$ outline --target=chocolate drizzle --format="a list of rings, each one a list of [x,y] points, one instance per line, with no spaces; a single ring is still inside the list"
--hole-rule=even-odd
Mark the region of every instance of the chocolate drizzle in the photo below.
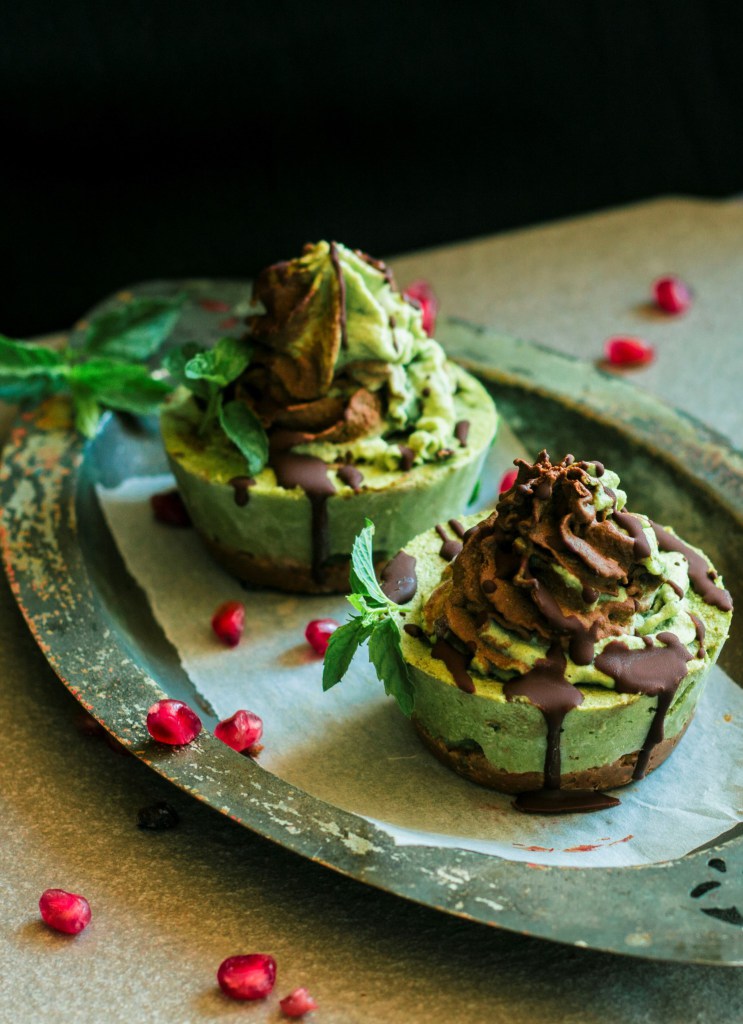
[[[235,504],[242,507],[248,504],[249,498],[249,488],[255,485],[256,482],[254,478],[247,476],[236,476],[228,481],[229,485],[233,488]]]
[[[364,479],[363,474],[354,466],[350,464],[346,464],[337,469],[337,475],[340,480],[352,488],[357,494]]]
[[[454,429],[454,437],[459,442],[460,446],[465,447],[467,443],[467,440],[470,428],[470,422],[467,420],[461,420],[456,423]]]
[[[644,778],[652,751],[664,738],[664,720],[680,682],[686,676],[691,655],[675,634],[668,632],[658,633],[658,640],[664,645],[630,649],[618,641],[611,641],[596,658],[596,667],[614,679],[617,692],[649,695],[657,698],[657,707],[643,747],[638,756],[633,775],[634,780]]]
[[[407,472],[412,468],[415,458],[415,452],[410,448],[401,444],[398,446],[401,456],[400,465],[400,469]]]
[[[437,524],[435,528],[443,543],[439,551],[440,557],[447,561],[451,561],[461,552],[463,545],[461,539],[465,533],[464,529],[461,523],[454,519],[450,519],[448,523],[449,527],[456,534],[455,538],[450,538],[447,534],[445,529],[442,524]]]
[[[698,645],[698,651],[697,656],[701,658],[705,657],[706,653],[704,644],[706,633],[706,628],[704,623],[699,617],[694,614],[690,614],[690,617],[695,626],[696,638]]]
[[[537,660],[533,668],[524,675],[504,683],[503,689],[507,700],[512,701],[518,697],[526,697],[528,701],[542,711],[547,725],[547,748],[544,767],[544,788],[554,790],[560,788],[561,769],[560,736],[563,720],[568,712],[582,703],[584,698],[580,690],[565,679],[566,658],[559,643],[554,643],[545,658]]]
[[[569,634],[569,650],[572,660],[578,665],[588,665],[593,661],[595,644],[598,638],[599,624],[596,620],[587,626],[575,616],[567,616],[563,614],[558,603],[549,590],[545,588],[539,580],[534,578],[533,600],[546,620],[558,634]]]
[[[278,486],[289,490],[299,486],[305,493],[311,504],[312,515],[311,528],[312,562],[311,569],[313,581],[319,584],[324,582],[324,565],[329,553],[329,539],[327,505],[327,499],[337,491],[329,478],[327,464],[314,456],[302,455],[287,451],[272,451],[268,462],[276,474]]]
[[[650,545],[644,533],[642,521],[627,511],[620,511],[615,508],[613,512],[613,519],[633,538],[634,544],[634,558],[638,561],[649,557],[651,553]]]
[[[345,280],[338,253],[336,242],[331,242],[329,248],[329,256],[338,280],[339,292],[341,344],[342,348],[348,349],[346,314],[346,309]]]
[[[472,654],[466,654],[453,646],[445,639],[438,639],[431,649],[431,656],[435,659],[443,661],[459,689],[467,693],[475,693],[474,683],[468,671],[469,665],[472,658]]]
[[[380,584],[382,591],[389,600],[399,605],[408,603],[414,596],[417,590],[416,559],[402,549],[394,557],[382,570]]]
[[[705,558],[677,537],[653,522],[651,524],[657,538],[659,546],[663,551],[680,553],[687,559],[689,578],[693,589],[706,603],[715,607],[724,612],[731,611],[733,606],[731,596],[728,591],[716,585],[714,581],[716,574],[709,566]]]

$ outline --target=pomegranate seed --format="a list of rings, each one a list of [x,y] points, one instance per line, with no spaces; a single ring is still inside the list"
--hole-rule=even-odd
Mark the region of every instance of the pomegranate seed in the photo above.
[[[339,627],[339,622],[328,618],[309,621],[305,631],[305,637],[307,641],[313,648],[318,655],[324,656],[327,650],[330,637]]]
[[[684,312],[691,306],[692,296],[689,287],[677,276],[671,275],[657,279],[653,285],[653,295],[656,305],[662,310],[671,314],[679,314]]]
[[[151,495],[150,502],[155,519],[164,524],[177,527],[191,527],[191,519],[180,495],[176,489],[170,491]]]
[[[637,366],[649,364],[655,358],[655,350],[651,345],[639,338],[633,337],[615,337],[608,340],[605,345],[605,352],[608,362],[614,366]]]
[[[204,310],[209,312],[222,313],[229,312],[231,308],[230,304],[222,300],[207,298],[203,298],[199,300],[199,306]]]
[[[189,706],[179,700],[171,699],[164,699],[154,704],[148,711],[146,723],[147,729],[151,736],[159,742],[171,745],[184,745],[193,741],[200,734],[202,727],[201,720]]]
[[[56,930],[68,934],[76,934],[83,930],[89,923],[91,919],[91,910],[88,901],[83,896],[71,893],[61,889],[47,889],[42,894],[39,900],[39,907],[42,918],[47,925]]]
[[[425,332],[432,337],[434,332],[439,305],[438,301],[429,283],[424,280],[417,280],[407,287],[403,293],[404,298],[412,300],[422,311],[423,316],[422,325]]]
[[[217,972],[217,979],[220,987],[224,993],[234,999],[243,1000],[254,1000],[267,998],[274,986],[276,975],[276,964],[274,958],[265,954],[250,954],[230,957],[223,961]]]
[[[263,723],[260,717],[252,712],[244,710],[238,710],[231,717],[219,722],[215,728],[214,735],[223,742],[237,752],[243,752],[254,746],[262,736],[263,730]]]
[[[228,601],[221,605],[214,614],[211,621],[212,628],[216,636],[227,646],[234,647],[239,644],[245,625],[245,606],[239,601]]]
[[[502,477],[499,486],[499,494],[502,494],[511,489],[517,479],[518,473],[517,468],[506,472]]]
[[[308,1012],[313,1011],[317,1009],[317,1003],[304,987],[301,987],[296,989],[283,999],[281,999],[279,1004],[284,1015],[291,1018],[297,1018]]]

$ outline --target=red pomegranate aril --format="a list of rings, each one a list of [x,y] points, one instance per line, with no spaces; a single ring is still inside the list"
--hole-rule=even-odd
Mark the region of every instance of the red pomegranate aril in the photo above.
[[[407,287],[403,294],[404,298],[413,300],[414,304],[418,305],[422,312],[422,326],[427,335],[433,336],[435,329],[439,305],[438,300],[429,283],[424,280],[417,280]]]
[[[676,315],[684,312],[690,307],[692,300],[691,291],[682,279],[674,275],[658,278],[653,285],[653,295],[656,305],[665,312]]]
[[[214,735],[223,742],[234,750],[242,753],[257,744],[263,734],[263,723],[260,717],[252,712],[242,709],[237,711],[230,717],[219,722],[215,728]]]
[[[42,894],[39,900],[39,907],[42,918],[46,924],[57,931],[72,935],[77,934],[87,926],[91,919],[91,911],[90,906],[86,898],[80,895],[71,893],[61,889],[47,889]]]
[[[309,993],[306,988],[302,987],[296,989],[287,996],[280,1000],[279,1004],[284,1015],[291,1018],[297,1018],[307,1013],[317,1009],[317,1003]]]
[[[305,637],[307,641],[313,648],[318,655],[324,656],[326,652],[329,643],[330,637],[339,627],[339,623],[332,619],[327,618],[309,621],[305,631]]]
[[[190,707],[183,702],[173,699],[163,699],[152,706],[148,711],[146,723],[147,729],[151,736],[159,742],[171,745],[185,745],[193,741],[201,733],[202,723],[198,716]]]
[[[178,527],[191,527],[191,520],[188,512],[178,491],[172,490],[170,491],[151,495],[150,502],[154,517],[157,521],[167,525]]]
[[[517,478],[518,474],[517,468],[506,472],[502,477],[499,486],[499,494],[503,494],[512,488]]]
[[[227,646],[234,647],[239,644],[245,625],[245,606],[239,601],[228,601],[221,605],[214,614],[211,621],[212,628],[216,636]]]
[[[267,998],[274,986],[276,975],[276,964],[274,958],[265,954],[249,954],[230,957],[223,961],[218,970],[217,975],[218,984],[224,993],[234,999],[241,1000],[255,1000]]]
[[[627,367],[645,365],[653,361],[655,354],[655,350],[652,345],[637,337],[615,337],[608,340],[605,345],[605,353],[608,363],[614,366],[623,366]]]

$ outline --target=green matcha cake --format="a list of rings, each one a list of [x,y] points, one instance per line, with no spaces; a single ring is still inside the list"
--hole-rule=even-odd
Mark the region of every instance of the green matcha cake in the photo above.
[[[253,285],[256,314],[249,318],[247,335],[240,340],[224,339],[205,353],[190,345],[170,356],[169,369],[183,385],[161,413],[161,428],[168,458],[192,521],[212,554],[234,574],[253,583],[304,592],[347,591],[350,550],[367,515],[377,523],[377,559],[380,565],[432,522],[458,515],[468,503],[498,423],[492,400],[479,382],[448,360],[438,343],[424,332],[421,308],[398,292],[389,269],[380,262],[336,243],[307,246],[301,258],[267,267]]]
[[[363,613],[331,638],[325,686],[334,685],[348,667],[338,656],[355,629],[355,644],[369,638],[370,654],[388,691],[395,694],[427,746],[447,765],[475,782],[518,795],[517,806],[529,811],[594,810],[617,801],[598,792],[642,778],[667,757],[688,727],[707,677],[727,636],[733,603],[707,556],[646,516],[627,512],[618,477],[597,462],[575,462],[571,455],[555,465],[543,451],[533,466],[518,459],[518,479],[487,518],[470,517],[457,525],[462,541],[438,528],[424,533],[405,546],[406,603],[394,604],[391,589],[354,605]],[[384,622],[390,652],[384,662],[373,657],[372,646]]]

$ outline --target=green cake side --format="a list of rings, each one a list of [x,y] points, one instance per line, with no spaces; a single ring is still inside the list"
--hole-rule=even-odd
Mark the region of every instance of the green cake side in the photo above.
[[[385,469],[376,464],[356,464],[363,477],[357,492],[337,476],[342,464],[328,464],[328,475],[336,491],[327,500],[327,553],[324,584],[313,582],[311,568],[313,554],[312,503],[302,488],[279,488],[273,469],[268,464],[243,493],[247,501],[243,504],[230,481],[245,476],[245,461],[219,430],[198,434],[199,411],[192,398],[179,393],[161,414],[161,428],[167,456],[194,525],[209,548],[231,572],[249,581],[295,590],[347,590],[348,562],[353,541],[368,516],[377,524],[377,556],[383,562],[432,523],[462,514],[479,478],[483,463],[496,431],[498,417],[488,392],[475,378],[454,365],[456,416],[470,423],[465,445],[457,445],[449,456],[405,469]]]

